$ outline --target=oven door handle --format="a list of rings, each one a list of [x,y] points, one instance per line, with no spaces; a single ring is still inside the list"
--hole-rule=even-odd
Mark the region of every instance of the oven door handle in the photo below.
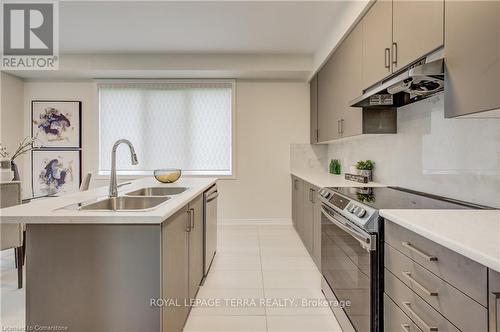
[[[365,250],[370,251],[375,250],[375,242],[372,235],[368,234],[364,234],[349,226],[344,224],[337,220],[326,211],[325,208],[321,207],[321,211],[324,216],[331,222],[355,238],[361,245]]]

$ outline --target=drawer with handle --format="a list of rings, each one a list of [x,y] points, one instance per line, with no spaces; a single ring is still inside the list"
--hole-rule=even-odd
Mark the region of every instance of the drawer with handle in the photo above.
[[[386,268],[395,276],[414,292],[416,293],[455,325],[462,331],[487,331],[487,309],[460,291],[396,250],[386,243],[385,245],[384,258]]]
[[[439,277],[455,287],[485,307],[487,306],[487,293],[484,291],[487,287],[487,268],[480,264],[419,235],[387,220],[385,222],[385,242],[405,255],[421,265]]]
[[[386,294],[384,294],[384,332],[423,332],[415,324]]]
[[[459,332],[460,330],[456,327],[435,309],[427,303],[391,273],[389,270],[385,269],[384,273],[385,289],[386,293],[407,316],[411,318],[414,323],[424,332],[434,331],[447,332]],[[481,332],[477,328],[472,331],[467,332]],[[465,316],[467,313],[463,312]]]

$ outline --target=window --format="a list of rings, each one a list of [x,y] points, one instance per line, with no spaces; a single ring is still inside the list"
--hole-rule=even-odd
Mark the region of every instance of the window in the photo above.
[[[216,82],[164,82],[140,83],[103,83],[98,85],[99,93],[99,143],[100,147],[99,158],[99,174],[109,174],[111,167],[111,149],[116,140],[126,138],[133,143],[140,163],[135,166],[131,165],[129,152],[123,148],[119,148],[117,156],[117,173],[124,175],[149,175],[154,169],[165,168],[180,168],[186,175],[232,175],[233,81],[218,81]]]

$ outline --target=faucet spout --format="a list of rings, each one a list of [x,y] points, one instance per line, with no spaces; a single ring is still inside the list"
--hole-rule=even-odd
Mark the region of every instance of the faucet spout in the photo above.
[[[131,161],[132,165],[137,165],[138,161],[136,153],[134,148],[132,144],[129,140],[125,139],[120,139],[114,143],[112,148],[111,169],[110,179],[109,192],[109,198],[118,197],[117,183],[116,174],[116,151],[119,145],[123,143],[128,146],[131,154]]]

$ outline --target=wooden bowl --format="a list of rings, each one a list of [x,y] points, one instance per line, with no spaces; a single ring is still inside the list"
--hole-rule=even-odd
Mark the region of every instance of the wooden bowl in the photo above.
[[[164,183],[173,183],[178,180],[181,176],[181,170],[179,169],[157,169],[159,170],[154,170],[154,176],[159,182]]]

